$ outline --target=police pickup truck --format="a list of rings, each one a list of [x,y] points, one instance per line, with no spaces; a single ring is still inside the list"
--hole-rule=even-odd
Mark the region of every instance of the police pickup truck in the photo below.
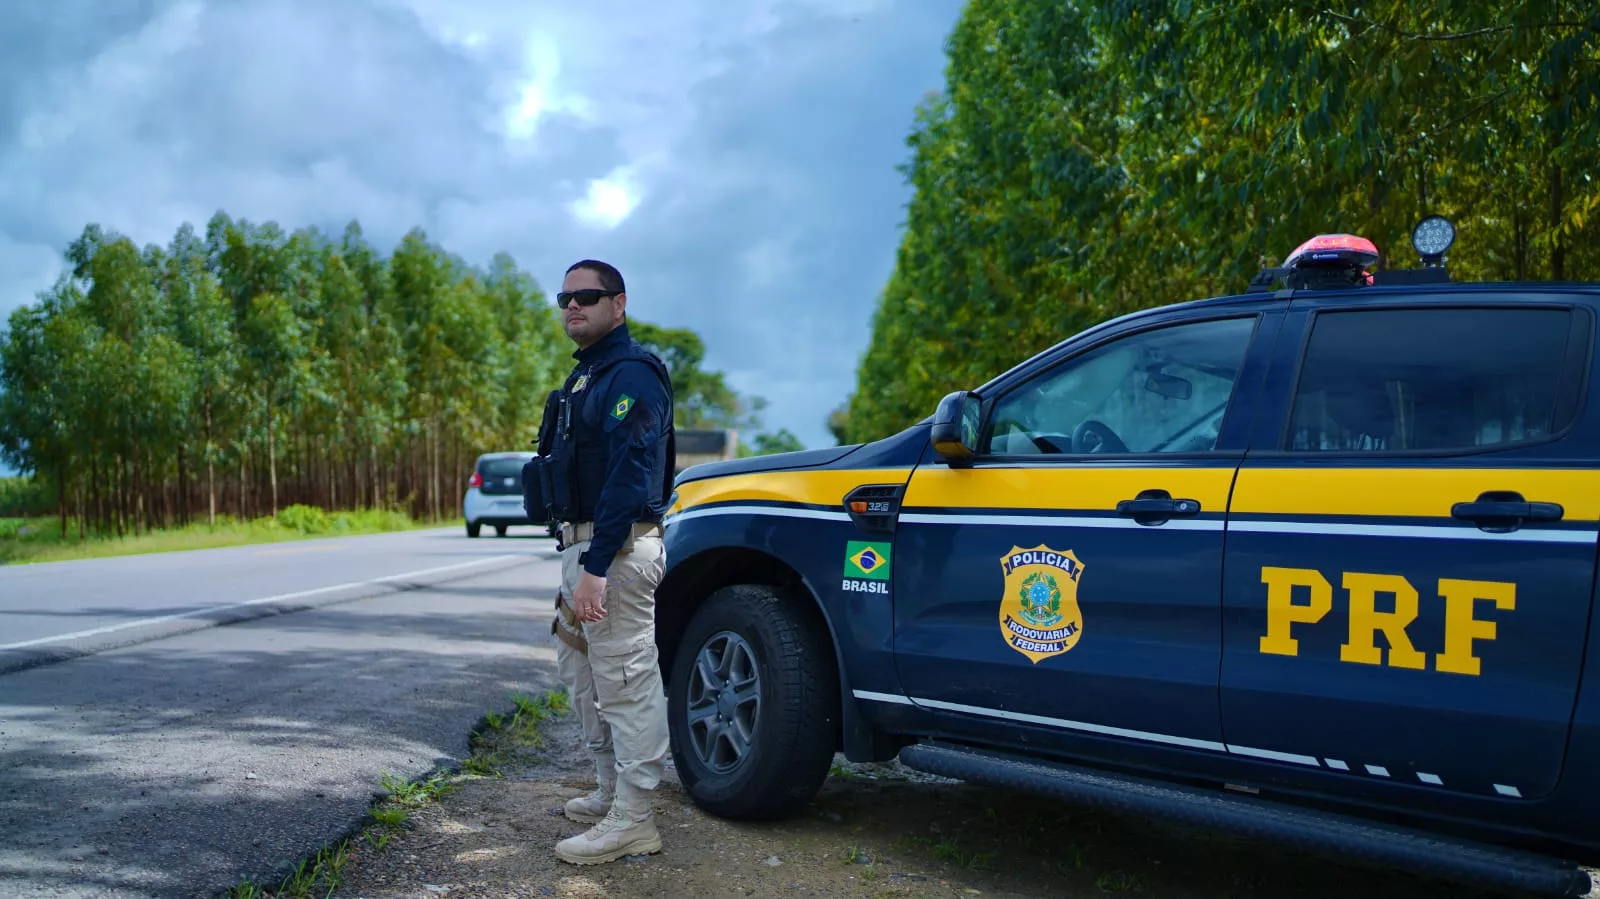
[[[1454,283],[1441,262],[1455,229],[1433,216],[1412,234],[1422,267],[1377,270],[1373,243],[1347,234],[1314,238],[1239,294],[1144,310],[1086,329],[976,389],[946,395],[928,420],[878,442],[693,466],[678,476],[666,523],[668,569],[658,591],[658,641],[668,682],[672,752],[684,787],[703,809],[739,820],[787,815],[810,800],[839,751],[852,761],[899,761],[926,772],[1121,808],[1490,886],[1555,895],[1586,895],[1600,838],[1600,622],[1594,614],[1600,503],[1600,377],[1594,368],[1600,284]]]

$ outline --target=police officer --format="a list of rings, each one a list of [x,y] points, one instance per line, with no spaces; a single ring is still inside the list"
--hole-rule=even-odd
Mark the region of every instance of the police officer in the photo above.
[[[594,827],[555,846],[557,857],[574,864],[594,864],[661,850],[651,799],[662,773],[669,742],[665,700],[655,640],[654,591],[664,572],[661,523],[675,468],[672,388],[664,363],[631,338],[626,321],[625,283],[613,265],[584,259],[569,267],[557,299],[567,335],[577,344],[576,365],[561,389],[551,394],[541,429],[539,453],[523,474],[530,504],[543,504],[548,515],[560,523],[563,575],[554,624],[559,671],[569,686],[596,769],[597,790],[566,802],[565,815]]]

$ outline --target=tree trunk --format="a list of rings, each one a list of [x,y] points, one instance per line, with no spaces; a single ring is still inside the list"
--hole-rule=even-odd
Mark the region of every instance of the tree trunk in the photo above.
[[[207,389],[204,404],[207,477],[208,487],[208,525],[214,527],[215,523],[217,502],[215,481],[211,391]]]
[[[440,454],[439,415],[436,408],[430,429],[429,480],[429,491],[428,520],[437,520],[439,512],[439,458]]]
[[[248,448],[241,449],[239,475],[239,517],[244,520],[248,520],[254,512],[249,502],[248,480],[249,462],[250,457]]]
[[[116,516],[115,533],[119,539],[124,536],[126,527],[127,505],[127,488],[126,465],[125,457],[119,453],[115,455],[114,472],[114,504]]]
[[[1557,281],[1565,280],[1565,246],[1559,232],[1562,224],[1563,190],[1562,171],[1557,167],[1552,167],[1550,179],[1549,212],[1548,225],[1552,232],[1551,238],[1552,242],[1550,262],[1551,268],[1551,280]]]
[[[338,503],[339,487],[338,482],[342,467],[336,463],[331,445],[322,451],[327,456],[324,467],[324,485],[326,504],[330,512],[336,512],[340,509]]]
[[[145,508],[143,489],[144,472],[141,463],[141,454],[135,445],[128,458],[127,503],[128,507],[128,529],[131,535],[138,536],[144,524]]]
[[[410,498],[408,512],[413,517],[417,517],[421,514],[422,491],[420,487],[422,475],[423,462],[421,458],[425,447],[425,440],[421,444],[414,438],[409,441],[408,468],[406,488]]]
[[[135,536],[148,531],[149,515],[146,498],[147,469],[144,463],[143,452],[135,445],[130,461],[132,487],[130,495],[132,509],[130,517],[130,530]]]
[[[103,510],[101,499],[99,465],[100,457],[97,451],[90,456],[89,505],[93,513],[95,524],[94,530],[99,530],[102,522]]]
[[[275,518],[278,512],[278,485],[276,463],[276,453],[275,434],[273,424],[273,405],[270,399],[271,389],[269,384],[268,391],[269,400],[266,404],[266,416],[270,501],[270,515]]]
[[[1528,253],[1528,227],[1526,219],[1519,202],[1514,218],[1514,279],[1518,281],[1526,280]]]
[[[69,486],[67,478],[67,466],[65,457],[58,460],[57,467],[58,515],[60,526],[60,537],[64,543],[68,534],[68,496]]]
[[[188,525],[188,475],[186,462],[187,448],[186,442],[180,442],[178,458],[178,506],[176,516],[178,526],[184,527]]]
[[[460,439],[451,439],[451,450],[449,459],[447,482],[454,485],[459,483],[457,479],[462,468],[461,458],[463,448]],[[451,501],[456,501],[454,495]]]

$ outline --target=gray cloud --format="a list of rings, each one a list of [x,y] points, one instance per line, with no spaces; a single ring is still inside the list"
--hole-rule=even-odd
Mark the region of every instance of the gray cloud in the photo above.
[[[446,0],[241,0],[206,5],[185,0],[105,6],[84,0],[0,11],[0,73],[11,92],[0,96],[0,319],[53,280],[61,249],[90,221],[146,241],[165,242],[185,219],[199,227],[219,208],[238,218],[338,229],[355,217],[378,246],[389,247],[412,225],[473,262],[506,249],[549,290],[580,254],[611,259],[628,275],[635,314],[663,324],[695,328],[706,338],[710,365],[728,371],[737,387],[769,397],[768,427],[789,427],[811,446],[828,443],[824,417],[850,391],[878,292],[889,272],[908,193],[897,171],[916,101],[942,83],[942,45],[963,0],[688,0],[666,4],[609,0],[587,6]],[[626,187],[615,228],[573,214],[594,181],[615,175]]]
[[[827,443],[823,421],[854,386],[856,361],[865,349],[876,295],[890,272],[908,192],[894,168],[906,158],[904,143],[916,101],[939,82],[943,61],[938,50],[958,11],[957,4],[901,3],[845,20],[811,13],[797,4],[767,41],[741,49],[727,72],[695,87],[695,131],[681,151],[687,179],[663,203],[646,205],[618,231],[617,240],[656,276],[649,295],[660,295],[674,322],[691,323],[707,335],[712,361],[730,372],[740,388],[764,392],[773,403],[772,423],[788,425],[812,446]]]

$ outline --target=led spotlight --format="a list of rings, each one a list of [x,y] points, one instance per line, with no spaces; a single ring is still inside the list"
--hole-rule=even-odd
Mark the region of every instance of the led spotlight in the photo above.
[[[1430,215],[1421,220],[1415,227],[1412,234],[1413,246],[1421,256],[1425,266],[1435,267],[1441,264],[1444,254],[1453,244],[1456,234],[1453,224],[1441,215]]]

